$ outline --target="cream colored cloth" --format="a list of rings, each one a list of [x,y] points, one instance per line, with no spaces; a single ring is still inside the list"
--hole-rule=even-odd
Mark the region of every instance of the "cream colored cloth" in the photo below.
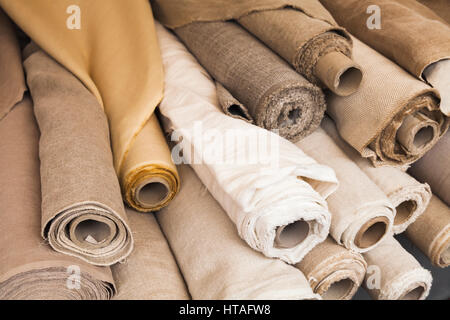
[[[105,267],[95,267],[79,259],[58,253],[51,249],[42,239],[40,235],[41,217],[41,199],[38,150],[39,132],[34,118],[31,100],[26,96],[0,123],[0,182],[3,186],[0,190],[0,296],[0,300],[24,299],[28,300],[69,299],[109,299],[115,292],[114,284],[110,269]]]
[[[374,300],[423,300],[428,296],[432,282],[432,277],[430,272],[422,267],[416,259],[410,254],[392,237],[389,237],[378,246],[378,247],[371,251],[363,254],[368,266],[368,272],[365,279],[365,287]]]
[[[166,236],[181,269],[193,299],[204,300],[229,300],[278,299],[320,299],[320,296],[313,293],[304,275],[298,270],[277,259],[270,259],[248,247],[246,243],[240,239],[233,224],[219,205],[190,167],[182,164],[179,168],[183,183],[180,193],[169,206],[158,213],[157,218]]]
[[[442,112],[448,116],[450,116],[450,59],[446,59],[432,64],[425,69],[423,75],[427,82],[431,84],[435,88],[438,90],[441,96],[441,101],[440,108]]]
[[[172,139],[177,141],[182,135],[182,143],[175,146],[182,149],[184,162],[192,165],[200,179],[224,209],[235,224],[239,234],[251,247],[267,256],[280,258],[290,263],[299,262],[306,253],[327,237],[330,219],[325,199],[337,188],[336,176],[331,168],[318,164],[293,144],[273,133],[223,114],[217,100],[215,84],[195,59],[176,38],[161,26],[157,24],[157,32],[161,46],[166,75],[165,97],[159,107],[164,118],[166,131],[173,133]],[[173,154],[177,155],[180,150],[174,149]]]
[[[406,173],[399,169],[387,166],[379,167],[374,167],[369,160],[362,158],[358,152],[340,138],[335,125],[332,120],[327,117],[322,121],[322,127],[327,133],[347,156],[384,192],[396,209],[393,228],[394,235],[404,232],[408,226],[416,220],[426,209],[432,196],[430,188],[428,184],[419,182]]]
[[[116,300],[185,300],[190,298],[185,285],[184,281],[174,257],[154,215],[150,214],[143,214],[131,209],[127,209],[127,214],[135,241],[135,250],[126,260],[111,267],[117,288],[118,293],[115,297]]]
[[[347,248],[359,252],[365,252],[374,248],[391,231],[395,213],[394,207],[384,194],[358,167],[354,162],[345,155],[323,129],[319,128],[312,134],[296,144],[307,154],[320,163],[330,166],[336,173],[339,183],[339,188],[327,200],[332,217],[330,234],[338,243],[343,245]]]

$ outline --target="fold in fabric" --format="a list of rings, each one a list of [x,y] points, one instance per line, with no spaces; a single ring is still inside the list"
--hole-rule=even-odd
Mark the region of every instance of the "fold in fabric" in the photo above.
[[[450,160],[450,133],[446,133],[442,138],[426,155],[412,166],[409,170],[410,174],[417,178],[420,181],[429,183],[434,194],[438,196],[448,205],[450,205],[450,168],[449,164]]]
[[[429,184],[419,182],[406,173],[396,168],[386,166],[375,168],[368,160],[361,157],[359,153],[339,137],[336,127],[331,119],[325,117],[322,123],[322,127],[333,140],[346,155],[384,192],[390,201],[395,207],[395,215],[392,233],[397,234],[404,232],[408,226],[416,220],[426,209],[432,196]]]
[[[179,168],[181,177],[184,182],[179,194],[169,206],[158,213],[157,218],[169,242],[186,281],[193,299],[200,300],[238,300],[283,299],[314,300],[321,298],[313,293],[305,277],[299,270],[276,259],[270,259],[251,249],[240,239],[233,224],[220,206],[188,165],[181,165]],[[197,201],[191,201],[194,196]]]
[[[296,141],[308,135],[318,127],[326,109],[323,93],[317,86],[313,85],[296,72],[284,61],[272,51],[237,24],[232,22],[198,22],[175,29],[176,33],[215,80],[219,82],[239,101],[246,106],[256,125],[269,130],[276,130],[280,136],[292,141]]]
[[[108,299],[114,294],[115,290],[110,269],[92,266],[79,259],[58,253],[45,244],[40,236],[41,203],[38,150],[39,132],[33,114],[31,101],[27,95],[0,123],[0,180],[3,186],[0,191],[0,255],[2,259],[0,266],[0,300],[25,299],[41,300],[54,299]]]
[[[27,74],[27,81],[34,104],[34,111],[41,133],[39,144],[39,155],[41,162],[42,206],[42,235],[56,251],[75,256],[95,265],[111,265],[123,259],[131,253],[133,241],[124,209],[118,181],[114,170],[110,144],[108,123],[105,114],[95,98],[76,77],[32,43],[24,49],[24,64]]]
[[[450,116],[450,59],[446,59],[432,64],[427,67],[424,71],[423,75],[426,81],[432,86],[438,90],[441,96],[441,100],[440,109],[445,115]]]
[[[388,237],[375,249],[363,254],[368,266],[368,271],[364,282],[365,288],[374,300],[423,300],[428,296],[432,282],[432,277],[430,272],[422,267],[416,259],[410,254],[392,237]]]
[[[306,276],[314,292],[320,294],[324,300],[350,300],[354,295],[364,280],[367,265],[361,254],[346,249],[342,246],[338,245],[332,238],[328,237],[325,241],[317,246],[310,252],[305,257],[300,263],[296,265]]]
[[[358,40],[354,39],[353,53],[355,61],[360,65],[364,73],[364,77],[358,91],[350,96],[344,98],[330,93],[327,100],[328,106],[327,112],[335,122],[341,137],[361,154],[365,158],[369,158],[376,167],[386,165],[404,167],[416,161],[428,151],[448,129],[449,121],[439,110],[439,95],[437,91],[414,77],[392,62]]]
[[[111,267],[118,293],[113,299],[117,300],[185,300],[190,298],[183,279],[174,257],[154,215],[150,214],[142,214],[131,209],[127,209],[127,213],[135,241],[135,248],[132,254],[124,262],[116,264]]]
[[[223,112],[229,116],[252,123],[255,123],[252,117],[249,113],[247,108],[235,98],[232,95],[223,85],[216,81],[217,98],[218,96],[219,103],[222,108]]]
[[[4,12],[0,8],[0,71],[0,122],[16,104],[22,100],[26,87],[22,65],[22,60],[21,51],[18,39],[13,26],[11,22]]]
[[[318,128],[315,132],[296,144],[307,154],[319,162],[331,167],[336,173],[339,183],[339,187],[336,192],[329,196],[327,200],[332,217],[330,235],[340,244],[351,250],[358,252],[366,252],[373,249],[387,235],[391,232],[395,213],[395,209],[383,192],[366,176],[354,162],[345,155],[323,129]]]
[[[450,7],[448,3],[448,0],[416,0],[419,2],[424,5],[428,7],[435,12],[435,14],[439,16],[444,20],[450,25]]]
[[[254,249],[270,257],[278,257],[289,263],[299,262],[306,253],[319,243],[325,240],[329,229],[330,217],[325,200],[337,187],[336,176],[331,168],[318,164],[294,145],[275,134],[239,120],[229,117],[222,113],[218,103],[215,84],[195,59],[176,38],[161,26],[157,24],[157,32],[161,46],[166,75],[165,97],[159,107],[162,115],[165,130],[172,133],[172,141],[177,141],[182,137],[181,143],[176,145],[172,153],[178,155],[181,147],[183,155],[180,162],[191,164],[200,179],[224,209],[235,224],[241,237]]]
[[[406,234],[411,241],[426,255],[427,255],[433,264],[442,268],[450,266],[450,208],[437,197],[433,196],[427,209],[423,215],[422,215],[406,230]]]

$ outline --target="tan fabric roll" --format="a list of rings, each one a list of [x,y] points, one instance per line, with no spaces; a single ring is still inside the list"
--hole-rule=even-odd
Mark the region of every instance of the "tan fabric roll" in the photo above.
[[[42,235],[55,250],[78,257],[90,263],[98,265],[110,265],[123,259],[131,253],[133,241],[125,213],[117,177],[114,171],[110,144],[108,124],[105,114],[95,98],[83,85],[79,80],[35,45],[31,43],[24,51],[27,80],[34,103],[34,110],[41,133],[39,145],[39,154],[41,162],[42,204]]]
[[[328,237],[325,241],[317,246],[309,253],[305,257],[301,262],[296,265],[305,275],[309,282],[314,292],[321,295],[324,300],[348,300],[352,298],[364,280],[367,265],[361,254],[355,252],[347,249],[337,244],[332,238]]]
[[[422,267],[416,259],[410,254],[392,237],[388,237],[375,249],[363,254],[368,266],[368,272],[366,276],[364,284],[366,289],[373,299],[380,300],[423,300],[428,296],[432,282],[432,277],[430,272]]]
[[[92,266],[76,258],[61,254],[56,252],[43,242],[40,236],[41,202],[38,149],[39,133],[33,114],[31,101],[27,96],[0,122],[0,180],[3,186],[0,191],[0,254],[2,261],[0,265],[0,299],[109,299],[115,291],[110,269]]]
[[[223,85],[216,81],[217,96],[219,101],[220,106],[221,106],[224,113],[234,118],[240,119],[250,123],[254,123],[253,117],[249,113],[247,108],[235,98],[232,95]]]
[[[423,215],[418,218],[416,222],[411,225],[406,231],[408,238],[428,256],[433,264],[440,267],[448,267],[450,264],[450,208],[437,197],[433,196],[427,209]]]
[[[439,94],[426,84],[415,78],[386,58],[355,38],[353,52],[355,61],[361,65],[364,75],[360,89],[354,94],[348,97],[342,97],[332,94],[328,97],[328,112],[335,122],[341,137],[360,153],[365,158],[369,158],[375,166],[389,165],[394,166],[405,166],[417,160],[429,150],[448,129],[449,121],[439,110]]]
[[[406,173],[399,169],[387,166],[379,167],[375,167],[366,159],[362,158],[358,152],[340,138],[335,125],[332,120],[327,117],[322,121],[322,127],[327,133],[347,156],[358,165],[361,170],[384,192],[396,209],[393,228],[394,235],[404,232],[408,226],[416,220],[426,209],[432,196],[430,188],[428,184],[419,182]]]
[[[117,288],[118,293],[115,297],[116,300],[185,300],[190,298],[182,276],[166,240],[153,214],[143,214],[130,209],[126,210],[135,241],[135,249],[131,255],[124,262],[116,264],[111,267]]]
[[[450,25],[450,7],[448,1],[449,0],[416,0],[419,2],[428,7],[432,10],[439,16],[443,19]]]
[[[320,299],[320,296],[313,293],[304,275],[298,270],[277,259],[266,258],[261,254],[249,248],[245,242],[239,238],[234,225],[220,206],[214,199],[190,167],[182,164],[179,168],[183,184],[179,194],[169,206],[158,213],[157,218],[179,264],[193,299],[241,300],[260,299]],[[197,201],[192,201],[194,196]]]
[[[307,154],[320,163],[330,166],[336,173],[339,183],[339,187],[336,192],[327,198],[329,209],[332,215],[330,234],[336,242],[343,245],[347,248],[359,252],[365,252],[374,248],[385,236],[391,232],[395,211],[393,206],[382,191],[353,163],[325,132],[323,129],[319,128],[312,134],[296,144]]]
[[[449,167],[450,159],[450,133],[446,133],[434,148],[428,152],[422,159],[417,162],[410,168],[409,172],[420,181],[429,183],[434,194],[438,196],[448,205],[450,205],[450,165]]]
[[[19,102],[22,100],[26,88],[22,63],[21,52],[18,39],[13,26],[10,20],[3,11],[0,9],[0,75],[0,121],[4,118],[9,111]]]

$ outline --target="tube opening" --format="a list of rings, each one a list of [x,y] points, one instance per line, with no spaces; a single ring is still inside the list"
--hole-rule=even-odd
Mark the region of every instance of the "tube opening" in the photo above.
[[[396,208],[396,214],[394,220],[394,225],[399,225],[405,223],[413,214],[416,208],[416,205],[414,201],[408,200],[399,204]]]
[[[164,201],[168,197],[169,191],[166,185],[160,182],[149,182],[139,190],[139,201],[147,206],[155,206],[159,204]]]
[[[414,139],[413,143],[416,148],[420,148],[430,143],[433,139],[434,135],[434,131],[432,127],[428,126],[422,128],[418,131],[414,137]]]
[[[303,220],[299,220],[286,226],[279,227],[276,232],[275,243],[276,248],[291,248],[296,246],[303,242],[309,235],[310,229],[309,223]]]
[[[415,288],[408,292],[399,299],[401,300],[418,300],[421,298],[425,291],[425,289],[423,286],[419,286]]]
[[[281,113],[278,118],[278,126],[282,128],[288,127],[296,123],[297,121],[301,116],[300,110],[298,109],[291,109],[287,114],[287,116],[286,117],[286,113]]]
[[[80,222],[76,227],[75,231],[75,235],[77,239],[80,243],[88,243],[92,245],[96,245],[101,243],[108,239],[110,235],[111,231],[109,226],[102,222],[90,219]]]
[[[347,96],[357,91],[361,83],[363,75],[361,70],[355,67],[350,67],[342,73],[338,79],[338,82],[335,91],[343,96]]]
[[[382,239],[386,232],[388,227],[386,221],[374,221],[366,227],[361,229],[359,236],[355,239],[355,243],[359,248],[364,249],[368,248],[376,244]]]
[[[231,115],[240,117],[245,119],[250,120],[247,115],[244,111],[239,105],[235,104],[232,105],[228,107],[228,111]]]
[[[337,300],[345,298],[355,285],[355,283],[350,279],[346,278],[336,282],[332,283],[328,289],[321,295],[324,300]]]

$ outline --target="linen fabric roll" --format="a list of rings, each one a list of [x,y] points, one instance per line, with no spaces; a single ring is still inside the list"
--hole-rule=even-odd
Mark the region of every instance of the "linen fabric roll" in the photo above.
[[[0,180],[3,186],[0,190],[0,253],[2,260],[0,267],[0,299],[108,299],[114,294],[115,290],[110,268],[92,266],[79,259],[56,252],[43,242],[40,236],[41,203],[38,150],[39,132],[33,114],[31,101],[27,95],[0,123]]]
[[[430,272],[422,267],[416,259],[410,254],[392,237],[389,237],[377,247],[369,252],[362,254],[368,265],[368,272],[366,276],[364,284],[366,289],[373,299],[380,300],[423,300],[428,296],[432,282],[432,277]]]
[[[359,168],[354,162],[345,155],[323,129],[318,128],[315,132],[296,144],[300,149],[320,163],[330,166],[336,173],[339,183],[339,187],[335,193],[329,196],[327,200],[332,217],[330,235],[340,244],[351,250],[358,252],[365,252],[372,249],[387,235],[391,233],[395,212],[394,207],[385,195]]]
[[[443,19],[450,25],[450,8],[447,0],[416,0],[419,2],[428,7],[432,10],[439,16]]]
[[[154,215],[150,214],[143,214],[131,209],[126,210],[135,241],[135,249],[131,255],[124,262],[116,264],[111,267],[117,288],[118,293],[113,299],[120,300],[185,300],[190,298],[183,279],[174,257]]]
[[[322,123],[322,127],[346,155],[384,192],[396,209],[392,233],[397,234],[404,232],[408,226],[416,220],[426,209],[432,196],[430,188],[428,184],[419,182],[408,174],[399,169],[387,166],[375,168],[367,159],[362,158],[359,153],[339,137],[336,127],[331,119],[325,117]]]
[[[361,254],[346,249],[342,246],[338,245],[332,238],[328,237],[325,241],[317,246],[310,252],[305,257],[301,262],[296,265],[305,275],[309,282],[314,292],[320,294],[324,300],[348,300],[352,298],[364,280],[367,265]]]
[[[216,87],[218,100],[221,107],[225,114],[232,117],[249,122],[250,123],[255,123],[252,117],[249,113],[247,108],[235,98],[232,95],[223,85],[216,81]]]
[[[236,23],[230,22],[198,22],[175,29],[176,33],[215,80],[219,82],[238,100],[246,107],[257,125],[269,130],[277,130],[282,137],[292,141],[297,141],[306,136],[319,126],[326,108],[323,93],[317,86],[313,85],[296,72],[284,61]]]
[[[159,107],[163,118],[165,130],[172,133],[172,141],[178,141],[182,136],[182,142],[176,145],[172,153],[176,155],[181,150],[183,155],[178,161],[191,164],[201,180],[227,213],[236,226],[241,237],[253,248],[270,257],[278,257],[290,263],[299,262],[306,253],[319,243],[325,240],[328,233],[330,218],[325,199],[337,188],[336,176],[331,168],[318,164],[294,145],[275,134],[239,120],[224,115],[218,104],[215,84],[195,59],[177,39],[161,26],[156,25],[166,73],[165,97]]]
[[[133,241],[125,213],[117,177],[114,171],[106,116],[95,98],[76,77],[32,43],[24,51],[27,81],[34,103],[34,110],[41,133],[39,145],[39,155],[41,162],[42,206],[42,235],[54,249],[60,252],[78,257],[90,263],[98,265],[110,265],[123,259],[131,253]]]
[[[0,71],[0,122],[6,115],[16,104],[22,100],[26,88],[22,63],[21,52],[18,39],[13,26],[11,22],[4,12],[0,8]]]
[[[207,300],[274,299],[306,299],[313,300],[320,299],[319,295],[313,293],[304,275],[297,269],[277,259],[270,259],[251,249],[239,237],[232,222],[189,166],[182,164],[179,168],[184,183],[179,194],[170,205],[159,212],[157,218],[170,244],[187,284],[193,299]],[[194,196],[197,201],[191,201]]]
[[[450,158],[450,133],[446,133],[436,146],[431,149],[426,155],[412,166],[409,170],[410,173],[420,181],[429,183],[434,194],[438,196],[448,205],[450,205],[450,170],[449,166]]]
[[[408,237],[422,252],[428,256],[433,264],[442,268],[450,266],[450,208],[437,197],[433,196],[427,209],[424,214],[419,217],[405,232]]]
[[[439,110],[439,95],[437,91],[412,76],[395,64],[355,38],[353,52],[355,61],[359,63],[365,75],[359,90],[354,94],[348,97],[340,97],[331,93],[327,99],[328,105],[327,112],[335,122],[341,137],[360,153],[365,158],[370,159],[375,166],[389,165],[403,167],[416,161],[428,151],[448,129],[449,121]]]

